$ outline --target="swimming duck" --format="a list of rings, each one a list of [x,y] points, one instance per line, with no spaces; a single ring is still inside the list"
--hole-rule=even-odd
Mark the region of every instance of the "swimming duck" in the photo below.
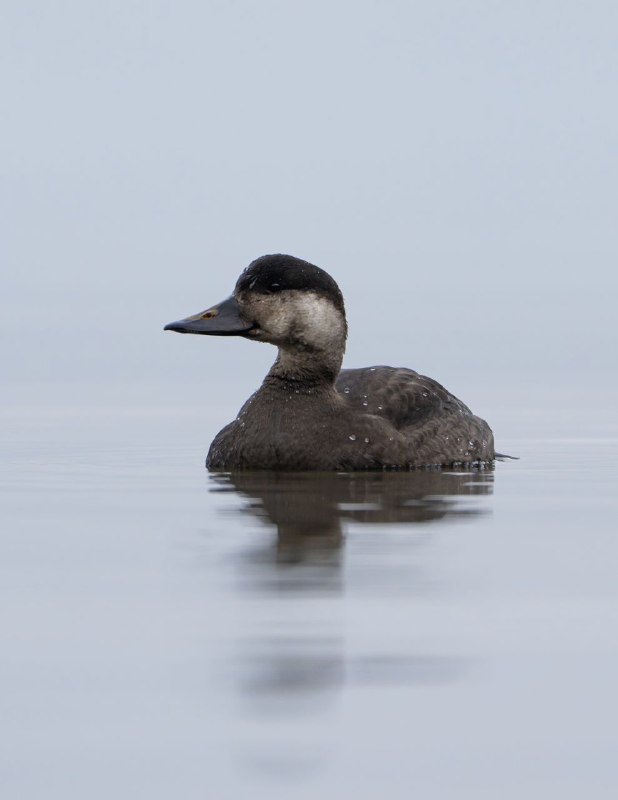
[[[254,469],[328,471],[417,468],[489,462],[495,457],[492,431],[487,424],[437,382],[410,369],[379,366],[341,370],[347,332],[343,295],[334,279],[322,269],[294,256],[278,254],[258,257],[241,273],[231,297],[207,310],[165,326],[165,330],[205,335],[236,336],[277,345],[278,356],[259,389],[245,403],[235,419],[218,433],[210,447],[205,465],[212,471],[230,471]]]

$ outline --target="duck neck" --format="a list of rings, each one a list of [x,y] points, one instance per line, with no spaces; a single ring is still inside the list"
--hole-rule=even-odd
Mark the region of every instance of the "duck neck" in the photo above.
[[[343,348],[333,348],[327,352],[322,350],[296,349],[280,347],[277,358],[265,379],[266,384],[300,387],[305,387],[315,390],[333,390],[336,379],[340,371],[343,357]]]

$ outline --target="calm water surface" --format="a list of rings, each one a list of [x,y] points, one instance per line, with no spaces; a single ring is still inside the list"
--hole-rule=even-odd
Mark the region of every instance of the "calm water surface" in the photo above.
[[[522,459],[479,472],[347,475],[207,475],[202,465],[209,438],[205,412],[182,409],[12,408],[2,412],[7,438],[2,466],[2,632],[0,744],[4,798],[198,798],[379,796],[410,797],[413,791],[425,798],[615,797],[618,790],[615,683],[618,672],[618,609],[616,505],[618,430],[597,414],[594,429],[535,408],[513,428],[531,434],[499,443]]]

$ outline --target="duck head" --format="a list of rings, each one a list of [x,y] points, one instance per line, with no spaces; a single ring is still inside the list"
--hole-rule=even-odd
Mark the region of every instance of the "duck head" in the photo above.
[[[282,349],[314,352],[339,351],[343,354],[347,330],[343,296],[334,279],[320,268],[293,256],[278,254],[262,256],[251,263],[239,277],[232,296],[206,310],[165,326],[165,330],[203,335],[236,336],[272,343]]]

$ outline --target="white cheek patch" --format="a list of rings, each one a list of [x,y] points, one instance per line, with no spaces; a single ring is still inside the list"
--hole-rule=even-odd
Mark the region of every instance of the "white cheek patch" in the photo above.
[[[336,342],[340,342],[345,335],[345,328],[341,314],[328,299],[312,294],[302,294],[298,299],[298,312],[296,333],[303,342],[319,349],[329,349]]]
[[[336,345],[340,346],[345,338],[345,324],[343,316],[330,300],[311,292],[283,292],[274,297],[263,326],[265,330],[282,343],[286,341],[301,343],[319,350],[327,350]]]

